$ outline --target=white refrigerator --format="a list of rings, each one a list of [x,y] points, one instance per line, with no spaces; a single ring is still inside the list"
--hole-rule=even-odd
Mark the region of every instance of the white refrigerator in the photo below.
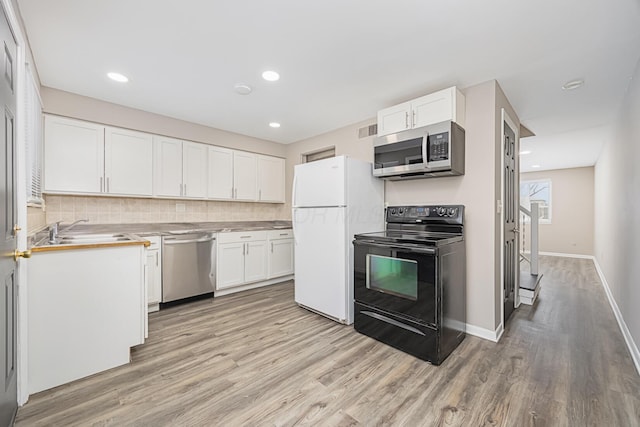
[[[384,230],[384,187],[383,180],[373,177],[371,163],[340,156],[295,166],[292,199],[292,219],[294,236],[295,284],[295,302],[302,306],[344,324],[352,324],[354,315],[353,278],[353,234]]]

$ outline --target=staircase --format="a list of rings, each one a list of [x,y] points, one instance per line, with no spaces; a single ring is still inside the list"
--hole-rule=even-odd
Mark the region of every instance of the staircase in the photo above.
[[[540,291],[542,274],[538,272],[539,243],[539,204],[536,202],[531,202],[531,211],[520,205],[520,228],[521,232],[520,263],[519,292],[520,303],[529,305],[533,305]]]

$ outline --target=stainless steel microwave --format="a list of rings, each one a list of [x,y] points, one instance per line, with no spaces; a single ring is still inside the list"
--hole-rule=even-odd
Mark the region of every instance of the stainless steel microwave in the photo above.
[[[426,178],[444,176],[463,175],[465,171],[465,130],[455,122],[447,121],[376,138],[374,142],[374,162],[373,175],[382,178],[392,180]]]

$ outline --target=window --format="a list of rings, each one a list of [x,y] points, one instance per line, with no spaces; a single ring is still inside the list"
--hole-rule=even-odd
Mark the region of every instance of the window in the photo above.
[[[302,163],[306,163],[324,159],[332,157],[335,157],[335,147],[325,148],[317,151],[306,153],[302,155]]]
[[[42,192],[43,158],[43,129],[42,105],[36,83],[29,66],[26,67],[25,91],[25,128],[27,164],[27,203],[31,206],[43,206]]]
[[[520,204],[530,210],[532,202],[538,202],[539,204],[540,224],[550,224],[552,216],[552,197],[551,180],[537,180],[533,181],[520,181]]]

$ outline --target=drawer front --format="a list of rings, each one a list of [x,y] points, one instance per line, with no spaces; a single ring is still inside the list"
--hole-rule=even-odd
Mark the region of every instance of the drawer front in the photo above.
[[[161,236],[148,236],[142,238],[145,239],[149,241],[151,245],[147,248],[150,250],[155,250],[160,249],[161,243]]]
[[[218,243],[225,243],[242,242],[260,240],[267,240],[267,231],[249,231],[245,232],[238,232],[218,233]]]
[[[279,239],[292,238],[293,236],[293,230],[291,229],[281,229],[277,230],[272,230],[268,231],[268,238],[271,240]]]

